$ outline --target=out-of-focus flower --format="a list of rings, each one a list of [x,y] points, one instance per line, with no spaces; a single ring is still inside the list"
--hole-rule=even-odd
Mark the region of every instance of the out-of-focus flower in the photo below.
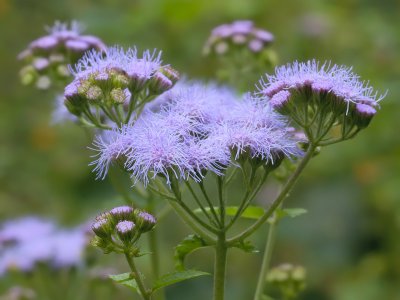
[[[68,64],[73,64],[87,51],[91,49],[102,50],[106,48],[105,44],[97,37],[89,35],[82,35],[82,26],[77,22],[73,20],[70,24],[57,21],[52,27],[47,28],[48,34],[33,41],[29,44],[28,48],[23,51],[18,55],[18,59],[24,61],[25,65],[20,72],[21,80],[23,84],[35,84],[38,89],[48,89],[55,80],[63,80],[71,75],[67,67]]]
[[[246,20],[239,20],[232,23],[220,25],[212,30],[211,34],[206,43],[203,50],[206,55],[213,53],[220,55],[225,55],[233,48],[246,48],[250,51],[256,53],[260,52],[275,40],[273,34],[265,30],[261,29],[255,27],[252,21]]]
[[[1,226],[0,233],[0,276],[10,269],[14,269],[26,272],[32,270],[38,262],[43,262],[48,263],[52,266],[57,268],[71,266],[81,265],[83,252],[88,242],[85,229],[80,227],[71,229],[59,229],[53,222],[35,217],[27,217],[6,222]]]

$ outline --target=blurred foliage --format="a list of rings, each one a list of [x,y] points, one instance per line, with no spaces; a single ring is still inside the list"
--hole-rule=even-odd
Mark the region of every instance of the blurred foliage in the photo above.
[[[32,40],[42,35],[44,25],[51,25],[57,19],[63,21],[75,19],[86,24],[88,33],[99,35],[107,44],[136,45],[141,49],[152,48],[163,49],[163,60],[190,77],[209,79],[216,73],[212,59],[201,57],[202,47],[211,29],[219,24],[239,19],[252,19],[258,27],[267,29],[276,35],[276,41],[272,47],[278,54],[281,63],[315,58],[353,66],[355,71],[381,91],[388,90],[388,96],[382,103],[382,108],[368,129],[353,140],[325,149],[310,165],[286,205],[306,208],[309,213],[299,218],[284,220],[279,229],[279,238],[273,258],[273,265],[288,262],[307,266],[308,282],[301,299],[332,299],[347,300],[400,299],[400,244],[399,240],[400,220],[400,137],[398,133],[400,86],[400,2],[396,0],[279,1],[275,0],[204,0],[200,1],[180,0],[97,0],[40,0],[0,0],[0,95],[0,220],[27,214],[45,215],[72,224],[83,222],[101,210],[121,203],[108,182],[95,181],[89,165],[92,153],[87,148],[91,138],[73,124],[51,126],[50,117],[55,95],[22,87],[18,79],[18,71],[22,65],[15,59],[17,55]],[[261,256],[233,250],[230,255],[227,299],[248,299],[254,290]],[[176,217],[170,215],[159,230],[163,240],[163,270],[172,269],[173,246],[187,234],[186,228],[175,230]],[[211,278],[202,278],[177,285],[167,290],[168,299],[208,299],[211,293],[207,288],[211,283]],[[210,250],[196,252],[188,258],[188,264],[205,271],[211,271]],[[261,248],[267,234],[261,231],[255,240]],[[273,188],[267,186],[259,201],[266,201]],[[0,294],[4,292],[7,285],[1,285]],[[173,225],[174,233],[168,230]]]

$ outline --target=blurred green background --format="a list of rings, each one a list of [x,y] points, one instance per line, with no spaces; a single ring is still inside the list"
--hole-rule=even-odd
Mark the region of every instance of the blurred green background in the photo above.
[[[307,288],[300,299],[330,299],[351,300],[400,299],[400,136],[399,131],[400,99],[400,2],[395,0],[290,1],[266,0],[205,0],[199,1],[163,0],[91,0],[0,0],[0,162],[0,221],[28,214],[36,214],[52,218],[67,226],[84,222],[101,210],[121,203],[108,182],[96,181],[89,166],[91,151],[87,149],[91,139],[75,124],[50,125],[54,94],[21,86],[17,73],[22,66],[15,57],[30,41],[44,34],[43,25],[52,25],[55,20],[67,21],[74,19],[83,22],[87,28],[86,32],[101,37],[108,45],[119,44],[125,46],[137,45],[139,49],[155,48],[163,50],[163,61],[192,78],[212,78],[216,67],[201,55],[202,47],[212,28],[222,23],[242,19],[252,19],[257,26],[271,31],[277,37],[273,47],[278,53],[280,63],[314,58],[354,66],[354,71],[370,81],[375,88],[389,94],[382,103],[382,108],[369,127],[353,140],[324,149],[305,172],[290,199],[286,201],[287,206],[307,208],[308,213],[302,217],[284,220],[280,226],[278,239],[273,257],[273,265],[289,262],[306,266],[308,273]],[[256,284],[260,255],[232,251],[229,264],[227,299],[250,299]],[[211,278],[201,278],[169,288],[166,292],[170,299],[210,299]],[[172,267],[173,246],[187,234],[182,225],[182,232],[176,232],[175,218],[171,215],[160,229],[163,242],[163,268]],[[189,258],[188,264],[211,272],[211,251],[200,252]],[[265,227],[254,239],[261,250],[266,234]]]

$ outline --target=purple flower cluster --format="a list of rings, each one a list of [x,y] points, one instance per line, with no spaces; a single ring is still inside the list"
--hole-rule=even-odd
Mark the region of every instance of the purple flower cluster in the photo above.
[[[74,76],[74,80],[70,84],[66,86],[64,94],[66,106],[70,112],[76,115],[80,115],[87,105],[106,106],[113,108],[114,104],[123,105],[125,109],[133,107],[129,105],[132,97],[136,102],[138,98],[138,93],[144,93],[145,97],[152,95],[158,95],[172,88],[179,76],[177,72],[168,66],[163,66],[161,60],[161,52],[153,51],[145,51],[142,55],[138,55],[136,48],[131,48],[126,51],[120,47],[110,47],[101,52],[93,51],[88,52],[82,57],[71,71]]]
[[[276,68],[274,75],[266,75],[266,79],[260,81],[260,92],[264,95],[270,98],[272,106],[278,108],[283,105],[299,90],[310,88],[313,93],[317,94],[328,93],[334,95],[337,101],[343,103],[348,109],[353,103],[356,110],[367,111],[374,114],[379,101],[385,96],[379,96],[368,83],[359,80],[359,76],[353,73],[351,69],[344,66],[332,65],[326,62],[321,65],[315,60],[311,60],[304,63],[297,62]],[[364,105],[369,106],[366,110]]]
[[[38,262],[47,262],[56,268],[79,265],[81,262],[83,251],[87,244],[86,230],[80,227],[67,230],[65,229],[58,229],[54,223],[47,220],[34,217],[27,217],[19,219],[13,220],[4,223],[0,228],[0,276],[4,274],[8,269],[15,269],[23,271],[29,271],[33,269]]]
[[[252,21],[246,20],[239,20],[232,23],[220,25],[212,30],[211,35],[208,39],[204,48],[204,52],[207,54],[213,52],[219,55],[227,53],[230,47],[239,47],[243,46],[248,48],[251,52],[257,53],[264,49],[267,46],[274,41],[274,36],[269,32],[255,27]]]
[[[206,171],[210,171],[218,175],[223,175],[224,169],[232,163],[232,150],[236,153],[234,159],[242,155],[248,155],[252,158],[256,157],[268,163],[273,161],[276,155],[296,156],[300,154],[296,145],[296,141],[288,130],[286,121],[279,115],[273,112],[268,106],[267,102],[248,95],[242,102],[238,101],[234,93],[228,89],[213,85],[205,86],[199,83],[179,85],[155,101],[156,105],[150,106],[135,124],[130,124],[122,128],[98,137],[95,142],[98,157],[93,163],[98,176],[104,179],[110,164],[116,161],[124,161],[124,168],[130,172],[135,180],[140,180],[146,185],[149,181],[159,175],[166,178],[168,185],[173,176],[179,180],[187,180],[191,178],[197,181],[201,181]]]
[[[26,62],[26,66],[21,71],[21,77],[23,82],[27,84],[34,83],[40,88],[45,89],[49,87],[53,76],[64,78],[70,76],[67,66],[70,63],[74,63],[88,50],[93,49],[102,50],[106,48],[103,42],[97,37],[90,35],[81,35],[82,27],[77,21],[72,21],[70,25],[63,23],[57,21],[53,27],[47,28],[48,34],[33,41],[29,44],[28,48],[19,54],[18,58]]]

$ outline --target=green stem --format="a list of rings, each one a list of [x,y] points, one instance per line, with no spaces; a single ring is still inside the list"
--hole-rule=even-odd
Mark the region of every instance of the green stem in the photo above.
[[[169,202],[172,207],[182,220],[197,234],[201,237],[209,244],[215,244],[216,241],[214,237],[208,233],[195,223],[185,211],[177,202],[173,200],[169,200]]]
[[[317,146],[313,144],[309,146],[306,154],[300,163],[295,171],[286,183],[281,192],[278,196],[273,202],[263,216],[251,226],[241,233],[228,240],[229,245],[232,245],[242,240],[251,235],[261,226],[265,223],[275,210],[282,202],[288,195],[297,181],[300,175],[310,160],[313,156],[316,147]]]
[[[149,233],[148,238],[149,236],[149,247],[150,251],[152,254],[151,264],[152,266],[152,272],[154,277],[157,278],[159,277],[160,273],[159,268],[160,270],[159,263],[159,257],[157,249],[157,231],[155,230],[151,230]]]
[[[218,236],[218,237],[215,249],[215,255],[214,278],[214,289],[213,300],[224,300],[225,284],[226,264],[228,247],[226,243],[226,236],[223,230]]]
[[[218,224],[221,226],[222,223],[221,222],[219,219],[214,207],[213,203],[212,202],[208,196],[208,195],[205,189],[203,182],[199,182],[199,185],[204,197],[206,200],[210,208],[210,210]]]
[[[272,255],[273,248],[275,240],[276,230],[276,219],[274,219],[271,223],[269,227],[268,235],[264,253],[261,267],[258,279],[256,291],[254,298],[254,300],[261,300],[264,293],[266,278]]]
[[[139,290],[144,300],[150,300],[151,298],[150,294],[146,289],[142,280],[140,274],[137,269],[133,259],[132,258],[129,254],[129,252],[125,251],[125,256],[130,268],[133,273],[135,277],[135,280],[137,284]]]

